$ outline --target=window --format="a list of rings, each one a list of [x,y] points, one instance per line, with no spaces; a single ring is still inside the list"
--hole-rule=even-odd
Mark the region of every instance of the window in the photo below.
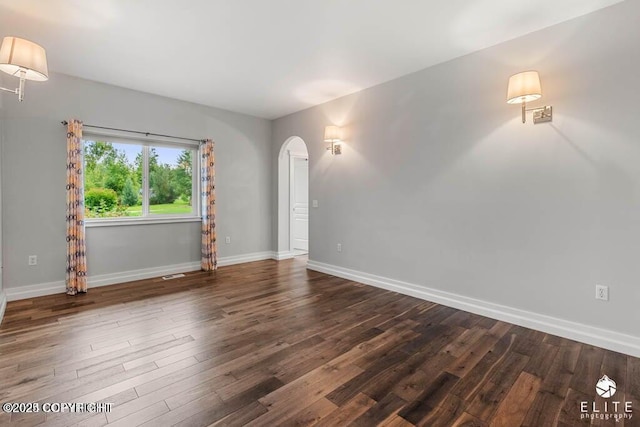
[[[171,145],[162,143],[152,144],[119,140],[106,140],[102,138],[84,139],[84,173],[85,215],[88,223],[95,222],[106,223],[110,220],[137,220],[160,220],[194,218],[199,215],[199,206],[197,194],[198,151],[196,147]]]

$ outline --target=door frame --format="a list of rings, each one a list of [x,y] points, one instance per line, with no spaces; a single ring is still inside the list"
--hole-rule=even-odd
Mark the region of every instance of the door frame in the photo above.
[[[290,187],[290,163],[289,154],[291,153],[309,157],[309,172],[310,174],[309,197],[311,197],[311,160],[313,155],[309,149],[310,148],[306,142],[301,136],[293,135],[285,139],[280,147],[277,158],[277,189],[276,196],[277,200],[276,207],[274,244],[275,242],[276,252],[275,258],[278,260],[283,260],[295,257],[290,247],[291,242],[290,235],[290,197],[289,193]],[[312,219],[310,216],[310,233],[311,231]]]
[[[307,161],[307,168],[308,166],[308,155],[296,154],[289,151],[289,211],[288,209],[289,217],[289,249],[295,256],[294,239],[294,235],[293,231],[294,227],[294,217],[293,213],[294,197],[294,161],[296,158],[303,159]],[[309,186],[307,183],[307,196],[309,193]]]

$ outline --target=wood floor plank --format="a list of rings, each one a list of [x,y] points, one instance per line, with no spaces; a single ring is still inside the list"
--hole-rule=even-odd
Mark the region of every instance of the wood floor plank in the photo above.
[[[504,359],[494,374],[471,402],[467,410],[471,414],[484,421],[488,421],[493,415],[502,401],[505,397],[528,362],[529,357],[515,353],[509,353]]]
[[[576,343],[572,343],[560,347],[547,375],[544,379],[541,389],[555,394],[560,398],[564,399],[574,374],[576,365],[580,354],[581,345]]]
[[[396,414],[393,414],[387,418],[380,423],[378,425],[382,427],[411,427],[414,425],[412,424]]]
[[[408,403],[391,392],[382,399],[379,401],[364,413],[353,421],[350,425],[355,427],[357,426],[366,427],[380,424],[403,408]]]
[[[522,424],[523,427],[549,426],[553,426],[557,425],[559,416],[564,402],[564,399],[551,392],[539,390],[535,397]]]
[[[541,379],[534,376],[526,372],[522,372],[516,381],[498,407],[490,423],[491,427],[504,427],[517,426],[522,424],[533,401],[541,385]]]
[[[284,426],[309,426],[316,425],[321,419],[337,409],[338,407],[327,399],[325,398],[321,398],[312,404],[289,417],[278,425]]]
[[[177,405],[170,399],[177,395],[181,396],[186,402],[194,399],[197,397],[189,398],[194,394],[193,389],[199,387],[205,387],[213,382],[217,386],[221,386],[234,380],[224,376],[216,377],[204,376],[201,378],[188,377],[147,394],[140,396],[134,391],[136,398],[120,404],[115,404],[111,412],[106,415],[110,422],[126,417],[142,409],[164,400],[168,407],[172,410]]]
[[[239,409],[244,407],[257,400],[260,397],[280,388],[283,384],[276,378],[271,377],[237,395],[233,398],[225,402],[220,400],[210,404],[209,407],[198,410],[191,410],[192,414],[179,422],[171,425],[198,426],[205,426],[212,422],[223,418]],[[175,411],[178,413],[183,414],[182,408],[191,406],[191,401],[183,406],[178,407]],[[215,393],[203,396],[203,399],[207,399]]]
[[[433,382],[428,385],[422,394],[399,412],[399,415],[415,425],[418,425],[421,421],[429,416],[440,404],[444,400],[451,389],[455,385],[459,378],[447,372],[442,372]]]
[[[141,425],[144,422],[155,419],[160,416],[169,412],[169,409],[164,400],[153,405],[144,408],[132,414],[117,421],[111,422],[107,425],[115,427],[125,427]]]
[[[19,386],[9,389],[9,393],[15,393],[15,395],[7,398],[15,401],[23,401],[28,398],[33,401],[45,402],[48,401],[61,401],[56,399],[63,399],[69,401],[93,392],[102,394],[101,391],[107,387],[114,385],[135,377],[149,373],[157,369],[156,364],[147,364],[126,372],[121,365],[106,369],[84,377],[58,380],[56,376],[50,381],[39,384],[26,384],[25,387]],[[122,390],[118,390],[107,394],[109,396],[130,387],[123,387]]]
[[[488,378],[491,378],[502,363],[504,358],[508,355],[513,343],[509,336],[505,336],[496,343],[493,348],[488,351],[485,355],[456,385],[452,390],[451,393],[459,397],[464,401],[471,402],[481,388],[486,382]]]
[[[405,377],[393,387],[392,392],[406,401],[414,401],[432,381],[434,378],[418,368],[415,372]]]
[[[79,422],[74,425],[74,427],[102,427],[108,424],[107,418],[104,413],[99,413]]]
[[[150,354],[154,354],[167,348],[176,347],[194,340],[191,336],[175,339],[172,335],[160,339],[165,342],[147,347],[146,345],[142,344],[144,347],[139,350],[127,352],[121,356],[114,356],[102,361],[91,360],[90,359],[86,367],[76,369],[79,378],[109,367],[123,364],[128,361],[136,360],[136,359]],[[135,347],[130,347],[129,350],[134,350]]]
[[[640,402],[640,359],[631,357],[627,357],[627,381],[626,379],[627,389],[628,393],[626,394],[631,398],[633,398],[636,402]]]
[[[353,365],[349,365],[338,367],[327,365],[319,368],[257,400],[267,408],[268,412],[255,420],[248,425],[275,425],[287,419],[287,415],[291,408],[300,407],[305,407],[312,404],[342,384],[362,373],[362,369]]]
[[[529,361],[524,370],[532,375],[542,379],[546,378],[557,355],[559,348],[555,346],[545,343],[540,343],[536,351],[533,352]]]
[[[616,398],[640,401],[640,359],[627,356],[429,302],[306,269],[304,257],[283,261],[262,261],[220,268],[214,273],[192,272],[170,282],[157,278],[92,289],[76,298],[61,294],[8,303],[0,334],[0,401],[74,402],[97,401],[114,404],[111,413],[86,413],[12,414],[0,413],[0,426],[163,426],[167,425],[238,426],[304,425],[335,426],[459,426],[518,425],[537,427],[579,425],[579,399],[593,399],[595,382],[605,373],[618,383]],[[594,420],[592,426],[608,425],[603,421]],[[634,421],[615,425],[634,425]]]
[[[318,427],[330,427],[343,425],[347,425],[369,410],[377,402],[363,393],[359,393],[344,404],[336,409],[325,417],[320,420],[317,424]]]
[[[355,396],[368,385],[377,383],[383,381],[384,373],[393,366],[406,360],[406,354],[399,351],[394,351],[382,358],[378,358],[378,363],[370,366],[367,370],[363,371],[357,376],[333,390],[327,396],[332,402],[338,405],[342,405]]]
[[[465,412],[455,422],[451,427],[485,427],[487,424],[470,414]]]
[[[453,356],[459,358],[466,354],[474,344],[476,344],[481,337],[487,333],[486,329],[478,328],[475,328],[467,330],[456,339],[448,345],[446,346],[444,350]]]
[[[600,377],[601,368],[604,355],[604,350],[590,345],[583,345],[576,366],[574,374],[571,380],[570,387],[575,390],[588,395],[593,393],[594,387]]]
[[[155,417],[147,420],[140,425],[147,427],[166,426],[164,425],[172,426],[190,418],[204,411],[209,411],[221,408],[223,404],[219,397],[215,393],[211,393],[172,410],[167,407],[167,410]],[[126,423],[127,417],[126,417],[119,420]],[[160,402],[166,406],[165,401]],[[136,412],[129,417],[135,416]]]
[[[264,348],[256,350],[244,355],[240,356],[225,363],[221,363],[218,359],[214,358],[198,363],[194,363],[190,360],[183,369],[177,370],[172,370],[169,374],[153,378],[149,381],[136,385],[136,391],[141,396],[170,385],[189,377],[197,375],[204,375],[213,377],[230,372],[236,367],[254,363],[258,360],[280,350],[284,344],[277,342]],[[170,365],[161,369],[166,369],[174,365]]]
[[[430,354],[426,352],[418,352],[411,356],[403,362],[393,365],[384,371],[378,376],[376,381],[373,381],[363,387],[363,392],[374,399],[378,401],[393,390],[393,388],[405,378],[409,377],[415,373],[419,368],[429,361]],[[435,377],[438,378],[444,373],[441,373]],[[454,382],[458,380],[456,376],[450,376],[456,378]]]
[[[244,426],[260,416],[267,412],[267,410],[263,405],[256,401],[254,401],[248,405],[239,409],[223,418],[210,424],[209,427],[217,426],[232,427],[239,427]]]
[[[73,396],[81,397],[87,401],[96,401],[132,387],[134,387],[138,395],[141,395],[139,388],[146,390],[145,386],[156,383],[160,380],[165,380],[167,377],[173,379],[178,373],[187,368],[196,364],[195,358],[189,358],[164,367],[153,370],[139,375],[133,376],[123,381],[117,381],[111,385],[92,392],[79,394],[77,390],[73,390]]]
[[[473,344],[466,353],[460,356],[451,366],[447,371],[460,378],[466,376],[487,353],[501,339],[505,336],[508,337],[507,332],[511,325],[500,323],[498,323]]]
[[[416,425],[420,426],[437,427],[448,427],[455,423],[458,418],[462,416],[467,405],[463,400],[452,394],[448,394],[438,406],[419,421]]]
[[[93,418],[95,414],[89,412],[85,413],[77,413],[73,414],[65,413],[48,413],[46,417],[46,423],[47,427],[61,427],[68,426],[70,419],[75,422],[92,424],[94,423],[101,424],[104,420],[104,424],[108,423],[107,415],[111,415],[112,412],[100,414],[103,417],[97,417],[92,420],[89,418]],[[100,401],[102,403],[110,403],[116,408],[129,402],[134,400],[138,397],[134,389],[130,388],[114,395],[108,397]]]
[[[594,398],[594,393],[586,394],[570,388],[567,393],[561,410],[559,415],[558,422],[559,425],[573,426],[585,423],[581,420],[580,405],[580,401],[592,401]],[[586,420],[586,424],[590,424],[589,420]]]

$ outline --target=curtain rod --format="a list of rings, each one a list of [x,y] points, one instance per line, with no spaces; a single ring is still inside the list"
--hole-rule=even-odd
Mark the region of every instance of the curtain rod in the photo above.
[[[154,133],[131,130],[115,128],[100,126],[85,124],[82,125],[85,127],[89,127],[98,129],[119,131],[147,136],[155,136],[176,139],[191,141],[203,143],[207,140],[201,139],[197,139],[182,137],[178,137],[169,135],[159,134]],[[61,122],[62,125],[67,126],[69,122],[65,120]]]

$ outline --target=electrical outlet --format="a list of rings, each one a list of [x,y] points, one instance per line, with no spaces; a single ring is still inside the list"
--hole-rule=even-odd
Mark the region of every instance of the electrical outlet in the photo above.
[[[225,242],[226,244],[230,244],[231,242],[231,238],[230,236],[226,236],[225,238]]]
[[[608,286],[596,285],[596,299],[601,300],[608,301],[609,299],[609,290]]]
[[[33,266],[37,265],[37,255],[31,255],[29,256],[28,257],[28,264],[29,266]]]
[[[342,252],[342,245],[343,244],[339,243],[337,245],[337,252]]]
[[[318,200],[313,200],[312,203],[312,207],[314,208],[318,208]]]

